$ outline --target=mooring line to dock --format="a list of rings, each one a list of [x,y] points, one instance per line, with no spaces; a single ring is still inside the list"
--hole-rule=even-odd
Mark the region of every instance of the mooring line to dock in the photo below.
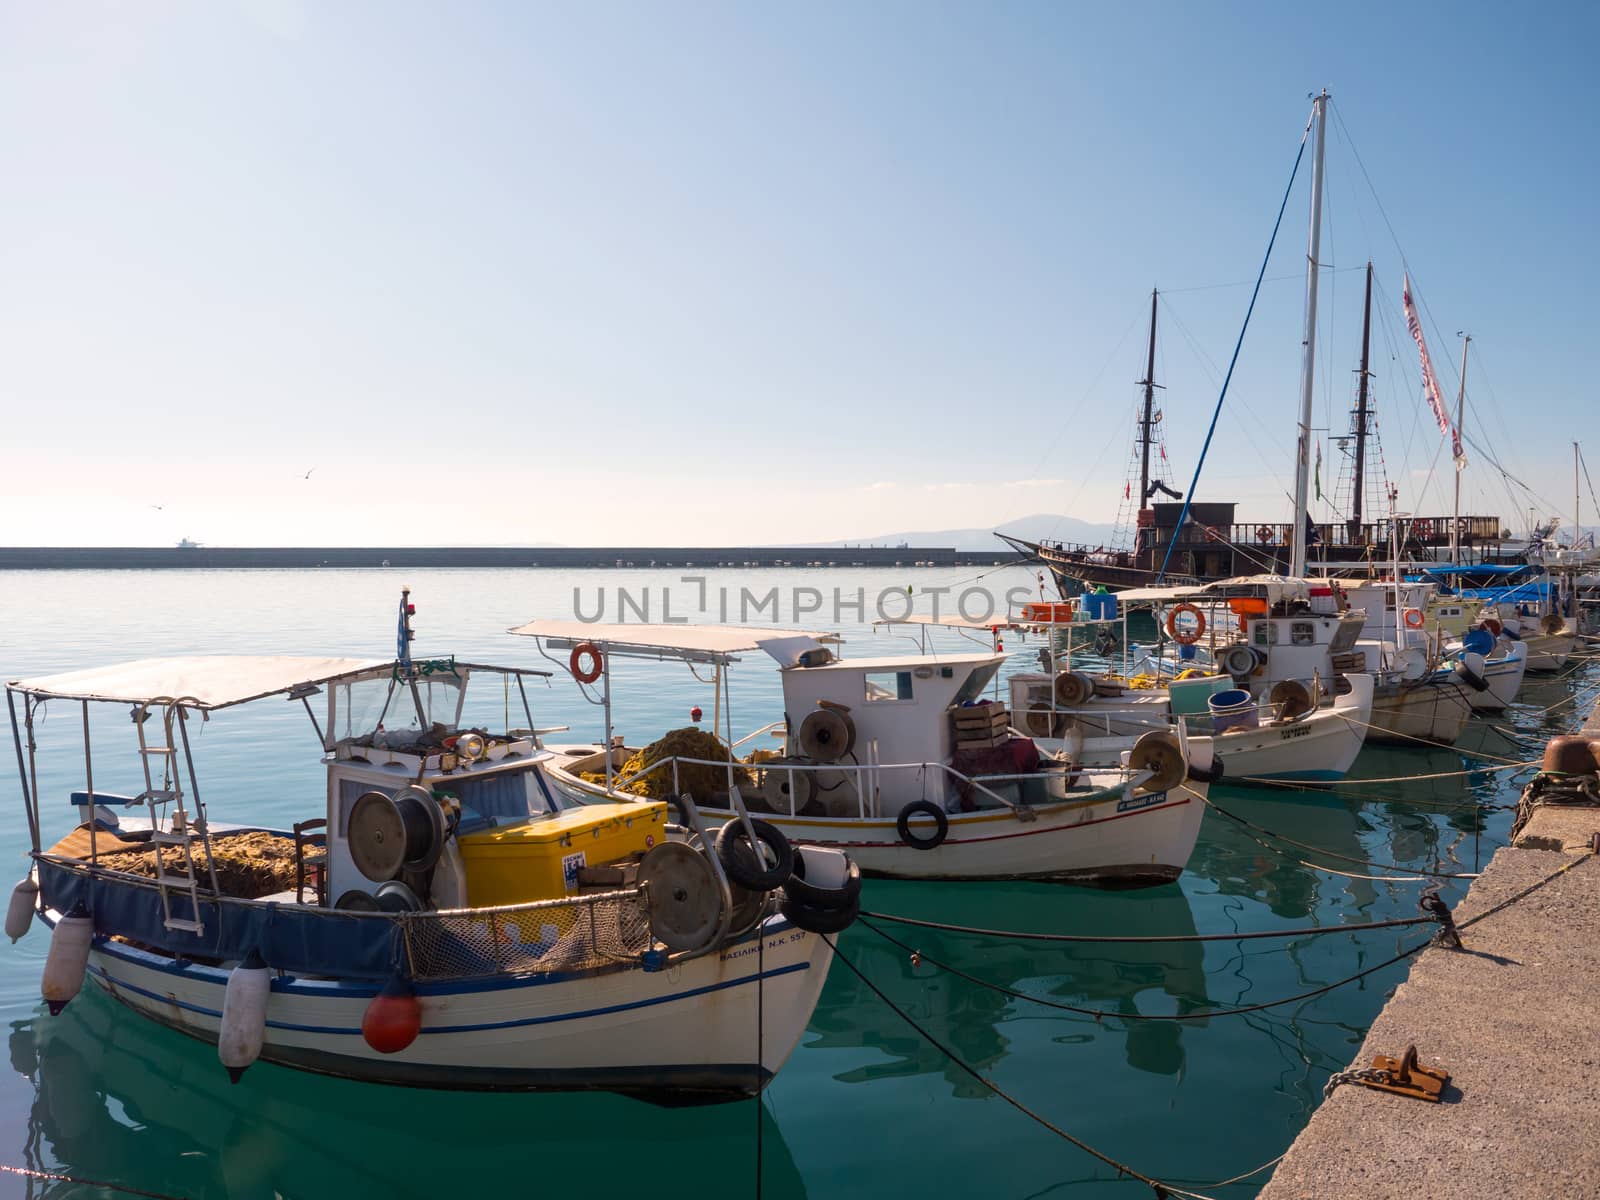
[[[1174,1014],[1147,1014],[1095,1009],[1047,999],[1000,984],[984,980],[908,945],[867,922],[862,922],[887,941],[905,951],[917,962],[924,962],[977,986],[1045,1007],[1094,1018],[1098,1022],[1106,1018],[1134,1021],[1171,1022],[1191,1021],[1258,1012],[1314,998],[1389,967],[1419,952],[1434,943],[1431,938],[1383,962],[1350,976],[1296,995],[1250,1005]],[[1431,917],[1408,923],[1436,923]]]
[[[1207,807],[1240,825],[1274,839],[1310,852],[1321,854],[1341,860],[1382,870],[1408,872],[1417,876],[1442,879],[1473,879],[1478,877],[1477,873],[1447,872],[1391,864],[1374,860],[1351,857],[1328,849],[1301,842],[1270,830],[1219,806],[1207,797],[1203,799]],[[1333,868],[1316,867],[1327,871]],[[1316,864],[1303,864],[1311,867]]]
[[[1120,936],[1064,934],[1006,930],[941,923],[886,913],[864,911],[859,915],[864,924],[878,932],[865,918],[945,932],[1008,939],[1080,944],[1165,944],[1305,937],[1327,934],[1369,931],[1437,923],[1433,917],[1400,918],[1371,922],[1303,927],[1285,930],[1270,930],[1201,934]]]
[[[1244,784],[1324,794],[1346,792],[1359,787],[1409,783],[1467,777],[1494,772],[1515,772],[1536,769],[1540,764],[1539,760],[1519,763],[1505,762],[1497,765],[1465,768],[1457,771],[1438,772],[1407,776],[1379,777],[1341,780],[1329,785],[1314,785],[1294,780],[1244,776],[1232,779],[1225,776],[1220,782],[1224,784]]]
[[[1097,1149],[1044,1117],[989,1079],[887,996],[852,960],[842,954],[832,936],[821,934],[822,939],[833,949],[835,958],[842,963],[875,995],[919,1035],[958,1068],[994,1095],[1039,1125],[1115,1170],[1119,1177],[1127,1176],[1148,1186],[1159,1200],[1174,1195],[1188,1200],[1214,1200],[1204,1194],[1190,1191],[1151,1177]]]
[[[106,1181],[92,1180],[61,1173],[43,1171],[4,1164],[0,1164],[0,1172],[25,1178],[51,1182],[67,1182],[87,1187],[97,1188],[155,1200],[187,1200],[187,1198]]]

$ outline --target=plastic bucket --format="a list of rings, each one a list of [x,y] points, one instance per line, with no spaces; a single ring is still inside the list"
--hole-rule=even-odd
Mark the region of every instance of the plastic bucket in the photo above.
[[[1258,728],[1258,714],[1252,694],[1242,689],[1231,689],[1211,695],[1208,700],[1208,708],[1212,717],[1214,730],[1219,733],[1232,728]]]

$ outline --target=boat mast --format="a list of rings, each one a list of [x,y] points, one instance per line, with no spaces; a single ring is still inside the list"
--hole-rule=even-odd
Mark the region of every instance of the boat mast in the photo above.
[[[1351,542],[1360,536],[1363,513],[1364,457],[1368,418],[1368,400],[1370,348],[1370,323],[1373,271],[1373,265],[1369,259],[1366,269],[1361,361],[1359,379],[1353,483],[1353,499],[1349,530]]]
[[[1452,562],[1459,564],[1460,502],[1461,476],[1461,466],[1458,460],[1454,475],[1454,507],[1450,545]],[[1463,346],[1460,384],[1459,388],[1455,436],[1458,440],[1464,437],[1463,429],[1465,378],[1468,348],[1472,339],[1470,334],[1463,333]]]
[[[1314,100],[1313,119],[1317,129],[1311,186],[1312,202],[1308,255],[1305,310],[1306,317],[1301,404],[1296,471],[1295,518],[1289,576],[1298,577],[1305,575],[1308,547],[1307,526],[1309,519],[1309,479],[1312,412],[1314,387],[1315,343],[1318,291],[1318,279],[1325,151],[1326,109],[1329,97],[1325,88]]]
[[[1140,497],[1137,508],[1141,510],[1145,508],[1150,498],[1149,478],[1151,445],[1153,440],[1153,418],[1154,360],[1156,343],[1157,300],[1158,292],[1152,289],[1149,342],[1146,374],[1144,380],[1138,381],[1144,388],[1144,402],[1142,419],[1140,424],[1141,460]]]

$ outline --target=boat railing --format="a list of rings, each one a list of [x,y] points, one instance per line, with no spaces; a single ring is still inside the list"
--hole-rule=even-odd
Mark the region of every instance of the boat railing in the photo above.
[[[882,779],[887,772],[920,773],[925,781],[930,775],[986,796],[998,807],[1008,808],[1024,821],[1035,819],[1029,802],[1007,796],[993,787],[1049,779],[1051,775],[1066,776],[1068,789],[1077,770],[1065,764],[1053,764],[1040,772],[1026,773],[968,775],[945,762],[820,764],[785,761],[743,763],[678,756],[663,758],[613,785],[617,790],[654,773],[671,767],[674,796],[683,796],[680,765],[730,768],[738,774],[777,773],[787,779],[788,817],[804,817],[797,784],[809,774],[842,777],[823,791],[851,784],[855,793],[857,818],[866,819],[882,818]],[[1151,773],[1125,767],[1096,768],[1096,774],[1117,774],[1117,787],[1142,784]]]

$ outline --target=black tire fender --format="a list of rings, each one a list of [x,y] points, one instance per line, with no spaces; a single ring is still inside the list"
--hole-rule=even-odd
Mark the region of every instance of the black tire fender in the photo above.
[[[1454,668],[1454,674],[1474,690],[1481,693],[1488,690],[1489,686],[1484,677],[1469,667],[1465,663],[1457,662]]]
[[[805,850],[804,846],[796,848],[793,872],[783,886],[786,897],[807,908],[830,911],[845,908],[855,904],[858,908],[861,889],[861,875],[859,867],[853,860],[849,861],[845,883],[837,888],[819,887],[806,881],[804,864]]]
[[[897,833],[901,841],[919,850],[932,850],[946,841],[949,826],[948,817],[942,808],[926,800],[917,800],[908,804],[901,810],[896,823]],[[935,818],[937,827],[932,837],[923,837],[913,834],[910,825],[910,818],[920,814]]]
[[[833,909],[818,909],[799,902],[786,894],[779,907],[779,912],[795,926],[808,932],[820,934],[837,934],[850,926],[860,914],[859,896],[843,908]]]
[[[744,822],[736,817],[720,827],[715,836],[715,850],[730,880],[751,891],[770,892],[780,887],[790,878],[794,863],[794,851],[786,836],[775,825],[752,817],[750,824],[758,840],[772,853],[772,865],[764,865],[765,855],[753,852],[744,836]]]

